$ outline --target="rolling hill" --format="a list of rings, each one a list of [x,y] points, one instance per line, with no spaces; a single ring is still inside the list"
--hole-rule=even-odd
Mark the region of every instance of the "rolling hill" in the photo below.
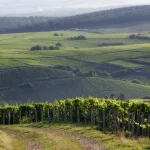
[[[90,13],[87,13],[79,15],[68,17],[57,18],[41,17],[0,17],[0,33],[22,32],[28,32],[47,31],[58,30],[79,29],[95,28],[100,30],[99,32],[103,32],[101,30],[108,29],[105,31],[113,32],[119,29],[118,32],[126,32],[145,31],[146,27],[146,30],[150,30],[149,25],[150,21],[149,17],[150,11],[150,6],[148,5],[144,5],[142,6],[138,6],[126,7],[108,10],[99,11]],[[114,31],[110,31],[108,30],[113,30]],[[131,30],[134,29],[133,31]]]
[[[98,34],[82,32],[64,31],[59,31],[55,32],[24,33],[14,34],[8,34],[0,35],[0,100],[7,101],[13,103],[21,103],[29,101],[49,101],[53,102],[55,100],[77,97],[86,97],[90,96],[99,97],[110,97],[111,94],[115,94],[116,97],[123,93],[126,99],[135,98],[141,98],[149,95],[150,87],[150,74],[149,76],[150,68],[150,50],[149,38],[150,36],[148,32],[142,33],[140,35],[148,38],[144,39],[133,39],[129,38],[130,34]],[[30,51],[31,47],[36,45],[45,46],[53,46],[58,42],[62,44],[59,50],[40,50]],[[79,35],[85,36],[87,40],[68,40],[68,38],[80,36]],[[64,36],[54,36],[56,33]]]

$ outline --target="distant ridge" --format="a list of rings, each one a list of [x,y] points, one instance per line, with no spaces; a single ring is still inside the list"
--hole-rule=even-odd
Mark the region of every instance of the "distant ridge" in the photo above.
[[[145,22],[150,22],[150,16],[149,18],[150,12],[150,5],[145,5],[141,6],[136,6],[126,7],[114,9],[99,11],[91,13],[87,13],[85,14],[68,17],[57,18],[45,17],[0,17],[0,33],[24,32],[28,32],[47,31],[60,30],[76,28],[80,28],[95,27],[99,26],[100,27],[109,27],[113,25],[115,25],[128,24],[129,26],[134,23],[135,24],[139,24]]]

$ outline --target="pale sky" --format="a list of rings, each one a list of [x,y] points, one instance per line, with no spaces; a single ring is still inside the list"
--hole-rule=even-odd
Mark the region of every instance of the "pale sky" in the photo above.
[[[59,9],[76,8],[94,8],[101,7],[120,6],[131,5],[135,5],[150,4],[150,0],[112,0],[0,0],[0,14],[15,13],[27,13],[39,11],[46,11],[52,9]]]

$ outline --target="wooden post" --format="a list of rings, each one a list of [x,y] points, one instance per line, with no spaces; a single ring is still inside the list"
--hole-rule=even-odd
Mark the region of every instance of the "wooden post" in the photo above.
[[[60,107],[58,107],[58,121],[60,121]]]
[[[80,115],[79,108],[77,108],[77,122],[80,123]]]
[[[150,126],[150,113],[148,113],[148,123]],[[150,139],[150,130],[149,128],[148,135]]]
[[[98,108],[98,126],[100,129],[100,110]]]
[[[114,132],[118,131],[117,130],[117,115],[115,110],[114,112]]]
[[[22,114],[20,109],[19,114],[19,122],[21,125]]]
[[[85,126],[87,124],[87,120],[86,109],[84,109],[84,118]]]
[[[9,110],[8,112],[8,124],[10,124],[11,120],[11,114]]]
[[[124,129],[124,113],[122,111],[121,113],[122,125],[123,131]]]
[[[137,137],[139,134],[139,130],[140,120],[140,115],[141,114],[137,113],[137,122],[139,125],[137,125]]]
[[[91,125],[93,126],[95,123],[95,117],[94,112],[95,111],[91,110]]]
[[[41,109],[41,121],[43,121],[43,109]]]
[[[29,110],[29,116],[30,122],[32,119],[31,114],[31,110]]]
[[[111,110],[109,110],[109,114],[108,121],[108,127],[110,130],[111,126]]]
[[[117,119],[118,125],[118,130],[120,130],[120,112],[118,110],[118,115]]]
[[[130,131],[130,112],[128,112],[128,131]]]
[[[72,107],[70,107],[70,122],[73,123],[73,119],[72,112]]]
[[[35,122],[38,122],[37,111],[37,109],[35,109]]]
[[[67,119],[66,108],[66,107],[64,109],[64,120],[66,123]]]
[[[143,126],[144,124],[144,112],[142,112],[142,116],[141,121],[143,122],[141,122]],[[144,128],[142,128],[142,136],[144,136]]]
[[[150,113],[148,113],[148,123],[150,126]]]
[[[133,112],[132,115],[132,133],[134,136],[135,128],[135,112]]]
[[[55,121],[55,108],[53,108],[53,121]]]
[[[25,111],[25,117],[28,117],[28,113],[29,112]]]
[[[48,122],[50,122],[50,112],[49,108],[47,112],[48,118]]]
[[[15,112],[13,110],[13,124],[15,124]]]
[[[3,125],[5,125],[5,113],[3,113]]]
[[[105,110],[103,110],[103,131],[105,132],[106,127],[106,123],[105,118],[106,120],[105,115]]]

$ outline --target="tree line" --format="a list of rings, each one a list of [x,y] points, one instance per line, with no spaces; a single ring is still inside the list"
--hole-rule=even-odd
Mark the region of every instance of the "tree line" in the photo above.
[[[59,30],[76,28],[95,27],[97,26],[102,27],[107,27],[110,25],[129,23],[129,24],[141,22],[146,21],[150,21],[150,16],[149,18],[150,11],[150,7],[149,5],[146,5],[142,6],[137,6],[127,7],[115,9],[99,11],[91,13],[87,13],[85,14],[68,17],[57,18],[45,17],[0,17],[0,33],[19,32],[27,32],[42,31],[46,31]]]

